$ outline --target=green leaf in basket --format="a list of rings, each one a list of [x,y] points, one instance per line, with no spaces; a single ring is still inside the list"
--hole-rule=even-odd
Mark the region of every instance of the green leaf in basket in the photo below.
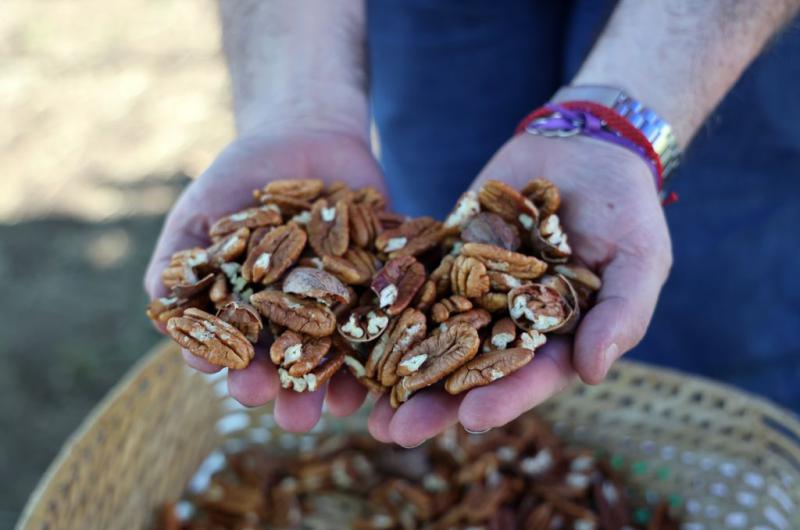
[[[680,507],[683,503],[683,500],[681,496],[677,494],[672,494],[668,496],[668,502],[670,506],[676,508]]]
[[[648,467],[648,463],[644,461],[636,461],[631,467],[632,474],[640,476],[647,473]]]
[[[669,468],[665,466],[660,466],[656,471],[656,477],[660,480],[667,480],[669,477],[671,472]]]
[[[619,455],[613,455],[610,460],[610,464],[613,469],[616,470],[620,470],[624,467],[625,461],[623,456]]]
[[[638,524],[646,524],[650,521],[651,513],[648,508],[641,507],[643,508],[637,508],[634,512],[633,517],[634,521]]]

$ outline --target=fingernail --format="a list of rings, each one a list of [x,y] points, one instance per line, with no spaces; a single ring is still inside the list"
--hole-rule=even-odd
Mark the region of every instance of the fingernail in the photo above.
[[[619,348],[616,343],[611,343],[606,349],[603,353],[602,365],[604,370],[603,377],[605,377],[614,361],[618,358],[619,354]]]
[[[480,431],[476,431],[468,429],[469,428],[464,427],[464,429],[467,433],[477,435],[483,434],[491,430],[491,427]]]
[[[398,444],[402,447],[406,449],[413,449],[418,447],[425,443],[427,440],[423,440],[418,443],[414,445],[408,445]]]

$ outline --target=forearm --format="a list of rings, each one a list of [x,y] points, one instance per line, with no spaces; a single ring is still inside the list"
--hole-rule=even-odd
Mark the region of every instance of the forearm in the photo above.
[[[645,103],[671,123],[682,148],[687,145],[698,128],[774,33],[798,11],[800,0],[621,0],[606,28],[574,80],[572,84],[601,84],[619,87]]]
[[[364,0],[344,0],[335,2],[320,0],[220,0],[219,7],[223,33],[223,44],[231,76],[237,130],[241,136],[266,125],[283,124],[290,126],[302,125],[324,130],[333,130],[366,136],[368,128],[368,103],[366,93],[365,55]]]

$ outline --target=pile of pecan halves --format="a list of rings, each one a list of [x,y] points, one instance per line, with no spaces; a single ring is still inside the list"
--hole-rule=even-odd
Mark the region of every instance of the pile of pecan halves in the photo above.
[[[560,203],[559,190],[546,179],[534,179],[519,191],[499,181],[489,181],[477,192],[465,192],[444,224],[429,217],[407,218],[385,211],[385,198],[373,188],[353,190],[338,182],[326,187],[321,180],[275,180],[253,194],[259,204],[219,219],[209,229],[212,246],[177,251],[162,276],[172,296],[152,301],[147,316],[165,325],[172,338],[187,350],[213,364],[236,370],[245,368],[254,357],[254,344],[264,341],[283,387],[299,392],[317,390],[343,366],[371,391],[388,392],[395,408],[419,390],[440,383],[452,395],[493,382],[527,365],[551,333],[570,333],[601,284],[596,274],[571,261],[571,250],[557,214]]]
[[[210,477],[207,487],[198,493],[186,495],[179,505],[165,505],[157,530],[183,530],[289,528],[380,530],[635,530],[678,530],[664,501],[653,509],[634,509],[623,480],[612,466],[592,453],[565,447],[545,425],[529,414],[504,427],[481,435],[469,434],[454,426],[418,449],[402,450],[362,436],[328,435],[312,451],[279,458],[263,446],[253,446],[226,455],[227,465]]]

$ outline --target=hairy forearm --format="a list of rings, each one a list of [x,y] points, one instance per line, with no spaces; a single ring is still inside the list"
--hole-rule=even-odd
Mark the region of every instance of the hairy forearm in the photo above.
[[[223,43],[231,77],[237,128],[240,135],[276,124],[290,126],[300,125],[320,129],[367,135],[368,126],[368,107],[366,94],[364,0],[344,0],[333,2],[328,0],[220,0],[219,9],[223,32]]]
[[[606,28],[572,84],[602,84],[620,87],[651,107],[671,123],[682,146],[687,145],[698,128],[774,33],[798,11],[800,0],[621,0]]]

